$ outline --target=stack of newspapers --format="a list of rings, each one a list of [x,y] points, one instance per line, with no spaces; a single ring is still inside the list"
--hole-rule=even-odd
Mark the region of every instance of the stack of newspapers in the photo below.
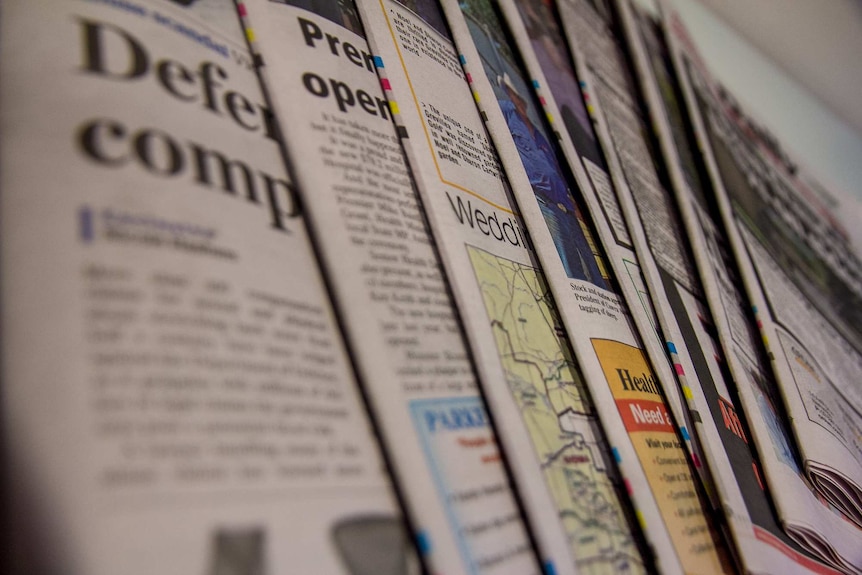
[[[842,216],[843,205],[709,69],[672,4],[615,0],[5,0],[0,7],[0,407],[3,483],[1,573],[48,575],[342,575],[862,574],[862,265]]]

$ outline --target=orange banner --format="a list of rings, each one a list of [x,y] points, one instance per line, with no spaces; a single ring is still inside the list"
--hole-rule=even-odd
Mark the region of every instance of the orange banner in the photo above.
[[[624,399],[617,399],[616,403],[625,426],[629,432],[648,431],[667,432],[674,433],[675,429],[670,416],[664,403],[656,401]]]

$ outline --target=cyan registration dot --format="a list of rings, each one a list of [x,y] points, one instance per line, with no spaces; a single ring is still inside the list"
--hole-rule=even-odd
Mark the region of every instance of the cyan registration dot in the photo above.
[[[417,534],[417,542],[419,550],[421,554],[426,555],[431,552],[431,543],[430,538],[427,533],[423,531]]]

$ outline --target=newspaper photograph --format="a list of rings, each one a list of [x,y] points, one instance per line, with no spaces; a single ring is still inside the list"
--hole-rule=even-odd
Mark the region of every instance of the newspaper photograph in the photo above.
[[[559,306],[560,315],[573,346],[573,350],[633,502],[641,526],[662,573],[723,572],[729,568],[720,541],[709,520],[696,475],[664,395],[623,301],[613,287],[614,282],[589,221],[585,219],[580,193],[555,148],[556,136],[548,129],[494,5],[484,0],[461,2],[444,0],[443,6],[476,101],[486,118],[488,127],[549,284]]]
[[[351,1],[258,1],[244,3],[254,45],[264,63],[262,70],[281,127],[298,188],[348,342],[399,491],[413,526],[416,544],[430,573],[501,574],[540,573],[540,566],[493,429],[492,420],[479,391],[471,357],[437,252],[428,229],[392,116],[398,110],[387,99],[377,73],[378,63],[369,46],[357,6]],[[506,227],[520,239],[513,221]]]
[[[418,573],[405,530],[323,286],[322,279],[233,2],[222,0],[190,5],[160,0],[117,2],[49,0],[3,2],[0,146],[4,454],[10,467],[17,568],[21,573],[144,574],[321,572],[346,575]]]
[[[590,397],[574,359],[551,294],[536,258],[461,66],[439,4],[393,0],[361,0],[358,4],[388,97],[398,110],[394,117],[467,330],[485,394],[526,507],[527,518],[536,537],[545,573],[646,573],[651,565],[644,553],[636,523]]]

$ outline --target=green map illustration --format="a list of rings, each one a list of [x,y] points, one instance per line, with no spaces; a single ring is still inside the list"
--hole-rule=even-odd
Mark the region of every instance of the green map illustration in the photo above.
[[[610,469],[602,455],[607,450],[600,442],[597,421],[577,369],[547,286],[542,275],[535,269],[469,246],[468,252],[481,289],[510,392],[519,409],[530,436],[547,485],[559,511],[559,517],[568,536],[579,572],[590,575],[645,572],[643,562],[629,526],[628,517],[622,506]]]

